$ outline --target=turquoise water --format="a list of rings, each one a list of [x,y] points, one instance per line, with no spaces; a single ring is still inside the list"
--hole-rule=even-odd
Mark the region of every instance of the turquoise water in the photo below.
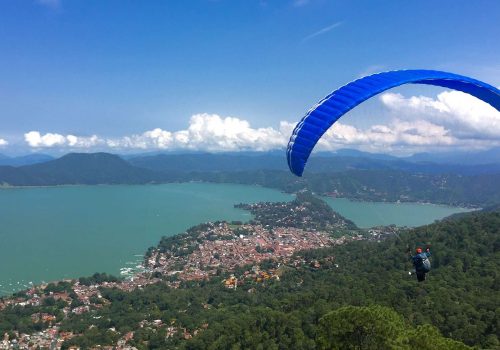
[[[342,198],[323,198],[333,209],[356,223],[357,227],[366,228],[381,225],[387,225],[394,224],[400,226],[405,226],[414,227],[429,224],[452,214],[469,211],[468,209],[438,205],[430,204],[408,203],[396,203],[364,202],[352,201]]]
[[[250,216],[248,212],[232,207],[238,202],[279,201],[291,200],[293,196],[274,190],[260,187],[228,184],[184,183],[176,184],[137,186],[87,186],[8,189],[0,190],[0,295],[27,287],[30,282],[37,283],[54,280],[89,275],[95,272],[107,272],[119,275],[120,268],[133,267],[139,264],[146,249],[156,244],[162,235],[173,235],[201,222],[219,220],[248,220]],[[336,199],[328,199],[329,203],[338,211],[362,227],[393,223],[410,226],[430,223],[439,218],[462,210],[454,208],[415,204],[362,203]]]
[[[6,293],[32,283],[89,275],[97,271],[118,274],[121,267],[133,267],[140,263],[147,248],[156,244],[162,235],[171,235],[182,232],[189,227],[202,222],[213,220],[249,220],[249,212],[233,208],[234,203],[265,201],[287,201],[293,197],[278,191],[253,186],[223,185],[199,183],[184,183],[153,186],[88,186],[9,189],[0,191],[0,293]]]

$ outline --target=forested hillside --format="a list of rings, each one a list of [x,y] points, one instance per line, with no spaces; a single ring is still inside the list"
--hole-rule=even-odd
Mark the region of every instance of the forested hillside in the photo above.
[[[83,332],[84,336],[72,339],[68,344],[85,345],[111,343],[121,334],[135,329],[134,344],[140,349],[177,347],[189,349],[259,348],[264,344],[267,349],[305,349],[337,347],[348,349],[361,341],[365,349],[411,349],[417,344],[420,349],[460,349],[466,347],[441,336],[484,348],[498,348],[500,285],[500,212],[475,213],[456,220],[450,220],[418,228],[380,243],[361,241],[342,246],[311,251],[303,255],[306,260],[316,259],[320,267],[314,268],[307,265],[292,267],[282,266],[282,278],[235,289],[227,289],[221,284],[222,278],[201,282],[190,282],[177,289],[156,285],[129,293],[113,290],[103,290],[103,297],[112,302],[96,313],[73,317],[63,324],[64,329]],[[406,248],[425,244],[431,244],[433,269],[424,283],[419,283],[407,273],[411,267]],[[169,337],[153,326],[138,329],[135,325],[142,319],[155,320],[185,329],[189,337],[179,334]],[[110,327],[114,328],[118,333],[109,332]],[[351,330],[357,327],[357,335]]]
[[[68,154],[60,158],[42,163],[22,166],[20,167],[4,166],[0,166],[0,184],[15,186],[44,186],[86,184],[140,184],[158,181],[161,177],[153,171],[134,167],[116,155],[105,153],[82,154],[76,153]]]

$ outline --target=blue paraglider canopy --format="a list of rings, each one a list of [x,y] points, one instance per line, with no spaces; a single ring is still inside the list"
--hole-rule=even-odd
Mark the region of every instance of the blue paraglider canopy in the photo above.
[[[375,95],[394,87],[409,83],[439,86],[464,92],[476,97],[488,103],[500,111],[500,90],[486,83],[467,77],[451,73],[429,70],[400,70],[380,73],[364,77],[354,81],[334,91],[309,110],[295,128],[289,141],[287,149],[287,159],[290,170],[297,176],[301,176],[308,158],[314,147],[323,134],[343,115],[361,103]]]

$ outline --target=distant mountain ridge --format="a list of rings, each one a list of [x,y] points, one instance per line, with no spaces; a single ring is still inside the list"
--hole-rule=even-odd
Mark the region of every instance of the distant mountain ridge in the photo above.
[[[274,154],[200,154],[178,155],[173,154],[141,157],[134,158],[127,161],[116,155],[105,153],[71,153],[57,159],[42,163],[18,167],[0,166],[0,186],[52,186],[57,185],[138,184],[198,181],[221,183],[255,184],[288,192],[293,192],[308,189],[320,194],[337,196],[364,201],[391,201],[430,202],[440,204],[481,207],[493,205],[500,203],[500,171],[494,172],[492,168],[484,169],[478,166],[462,167],[455,165],[445,165],[441,167],[430,163],[412,163],[401,161],[368,159],[359,157],[316,157],[311,159],[306,175],[301,178],[293,176],[288,169],[284,157]],[[456,167],[457,173],[453,172]]]
[[[26,165],[41,163],[49,161],[55,159],[55,158],[49,155],[45,154],[35,153],[36,154],[31,154],[23,156],[14,157],[10,157],[2,154],[0,154],[0,166],[12,166],[16,167]]]
[[[153,171],[146,169],[141,169],[133,166],[118,156],[106,153],[94,153],[90,154],[74,153],[70,153],[60,158],[46,162],[18,167],[6,166],[0,166],[0,183],[16,186],[43,186],[77,184],[139,184],[159,181],[161,176]]]
[[[427,152],[420,153],[416,153],[410,156],[399,157],[381,153],[375,153],[365,152],[353,149],[341,149],[335,152],[318,152],[317,155],[332,155],[354,157],[359,157],[372,159],[389,160],[395,160],[411,162],[429,162],[439,164],[473,165],[500,163],[500,147],[496,147],[486,150],[482,150],[443,152],[435,152],[431,153]]]
[[[395,157],[379,154],[373,154],[357,151],[345,150],[338,153],[321,153],[313,155],[309,160],[306,171],[310,173],[337,172],[352,170],[389,170],[436,174],[446,174],[450,173],[464,175],[471,175],[500,173],[500,163],[470,165],[448,164],[425,162],[414,162]],[[269,170],[278,170],[289,171],[284,154],[280,153],[261,153],[255,152],[242,154],[232,153],[212,154],[208,153],[178,154],[168,154],[150,155],[126,158],[131,164],[140,167],[161,172],[215,172]]]
[[[12,158],[0,155],[0,181],[10,183],[54,183],[58,181],[87,182],[105,181],[112,183],[126,181],[127,178],[134,183],[141,182],[162,181],[167,173],[169,178],[189,173],[232,172],[268,170],[277,171],[288,171],[286,159],[282,153],[272,152],[216,153],[160,154],[124,157],[102,152],[100,153],[71,153],[57,159],[45,154],[36,154]],[[466,165],[447,163],[435,163],[427,161],[410,161],[382,154],[374,154],[353,150],[342,150],[336,153],[318,153],[309,159],[306,173],[331,173],[355,170],[387,170],[429,174],[452,174],[468,176],[486,174],[500,174],[500,162],[487,164]],[[423,155],[415,158],[416,159],[426,159]],[[43,179],[47,175],[52,179]]]
[[[415,162],[430,162],[450,164],[476,165],[481,164],[487,164],[500,163],[500,147],[496,147],[485,151],[467,152],[465,151],[449,153],[418,153],[404,159]]]
[[[131,158],[128,159],[129,163],[135,166],[163,172],[202,172],[225,171],[235,171],[258,170],[262,169],[269,170],[288,170],[285,155],[263,154],[256,153],[252,155],[222,154],[216,154],[206,153],[204,154],[164,154]]]
[[[309,171],[336,171],[356,168],[357,169],[391,169],[426,172],[431,173],[451,173],[475,174],[500,172],[500,146],[486,151],[461,151],[438,153],[419,153],[406,157],[399,157],[387,154],[366,152],[353,149],[341,149],[334,152],[320,152],[312,154],[307,169]],[[266,152],[247,151],[237,152],[212,153],[197,151],[157,151],[134,154],[124,154],[119,156],[134,165],[157,170],[188,171],[206,171],[251,170],[263,169],[272,170],[288,170],[284,150],[274,150]],[[0,154],[0,165],[7,165],[16,167],[46,162],[57,158],[47,154],[36,153],[15,157]],[[172,161],[176,163],[177,168],[173,169],[172,164],[164,164]],[[324,162],[325,159],[333,159],[330,163]]]

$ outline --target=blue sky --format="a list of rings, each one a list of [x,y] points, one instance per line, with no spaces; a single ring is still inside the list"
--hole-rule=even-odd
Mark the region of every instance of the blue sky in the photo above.
[[[363,75],[385,70],[415,68],[444,70],[467,75],[500,87],[500,1],[326,1],[322,0],[272,1],[152,1],[6,0],[0,3],[0,153],[112,150],[118,152],[181,148],[213,151],[247,149],[264,150],[281,147],[291,128],[315,102],[336,88]],[[361,106],[343,119],[345,137],[332,139],[325,149],[346,147],[393,153],[408,153],[434,148],[485,148],[497,146],[500,138],[500,118],[497,111],[486,110],[480,103],[465,115],[462,95],[443,95],[443,88],[404,87],[391,92],[385,100],[377,98]],[[406,142],[404,135],[394,136],[392,140],[373,147],[364,142],[372,127],[381,124],[397,133],[418,132],[423,137],[454,137],[437,144]],[[467,123],[466,118],[475,118],[489,123],[478,128]],[[450,109],[443,118],[440,102]],[[416,109],[412,96],[421,102]]]

